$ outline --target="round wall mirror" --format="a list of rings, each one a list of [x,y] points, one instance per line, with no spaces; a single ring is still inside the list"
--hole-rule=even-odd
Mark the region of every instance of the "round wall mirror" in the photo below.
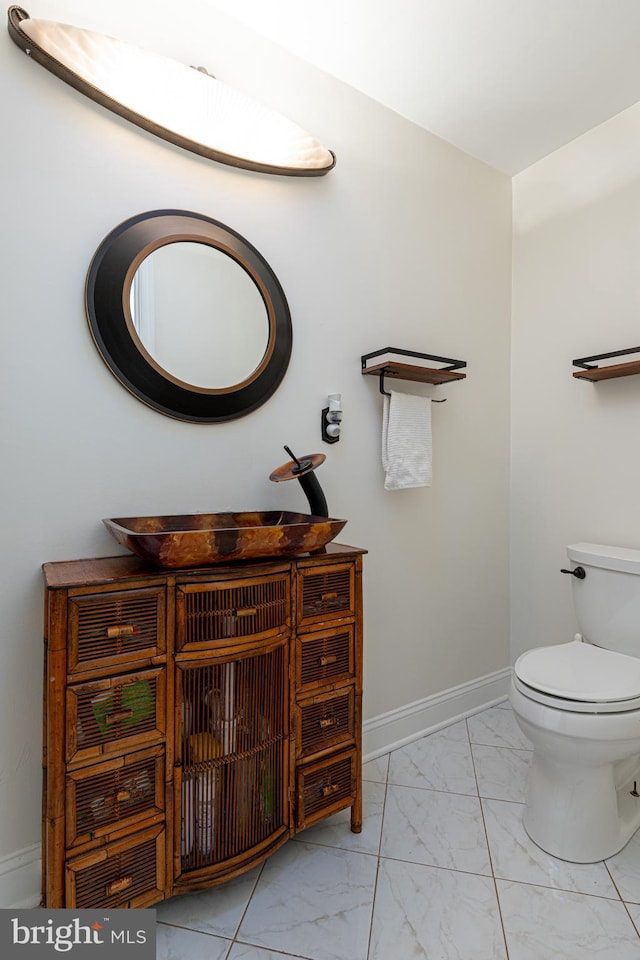
[[[275,274],[257,250],[235,231],[212,219],[188,211],[160,210],[138,215],[119,225],[106,237],[94,255],[87,277],[86,306],[91,333],[103,358],[118,380],[143,402],[169,416],[189,421],[214,422],[237,418],[257,408],[271,396],[286,373],[292,346],[291,320],[286,299]]]

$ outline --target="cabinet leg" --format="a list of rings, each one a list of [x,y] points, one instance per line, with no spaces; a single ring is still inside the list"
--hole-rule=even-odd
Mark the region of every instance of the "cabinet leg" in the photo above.
[[[351,832],[356,833],[360,833],[362,830],[362,806],[361,802],[356,802],[351,808]]]

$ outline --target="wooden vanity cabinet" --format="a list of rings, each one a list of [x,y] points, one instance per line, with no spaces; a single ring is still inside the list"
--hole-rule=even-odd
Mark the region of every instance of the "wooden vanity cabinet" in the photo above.
[[[332,543],[322,553],[285,560],[243,563],[192,570],[169,571],[151,567],[130,556],[46,564],[43,787],[43,904],[51,908],[145,907],[178,893],[226,881],[259,863],[301,829],[350,806],[352,831],[361,830],[362,550]]]

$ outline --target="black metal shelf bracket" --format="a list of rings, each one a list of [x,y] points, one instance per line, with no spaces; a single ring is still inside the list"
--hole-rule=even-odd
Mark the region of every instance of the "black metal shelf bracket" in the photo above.
[[[598,369],[596,361],[624,356],[636,353],[640,353],[640,346],[637,347],[594,355],[576,359],[572,361],[573,365],[587,370],[592,369]]]
[[[463,368],[467,366],[466,361],[463,361],[430,354],[392,347],[388,347],[366,354],[361,357],[362,367],[365,370],[367,361],[390,353],[403,357],[410,357],[429,360],[448,365],[440,368],[444,370],[454,370]]]

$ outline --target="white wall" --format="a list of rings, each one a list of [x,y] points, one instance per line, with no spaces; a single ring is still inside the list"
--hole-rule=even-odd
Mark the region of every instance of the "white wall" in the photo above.
[[[42,562],[120,552],[99,520],[107,516],[307,506],[298,485],[269,483],[269,472],[287,459],[283,444],[302,454],[322,450],[328,457],[319,474],[332,515],[349,519],[342,540],[369,548],[365,564],[365,717],[372,718],[506,667],[508,660],[508,442],[511,189],[510,180],[211,11],[175,17],[175,4],[121,0],[33,0],[29,14],[94,27],[209,69],[298,121],[337,153],[338,165],[327,177],[309,180],[268,177],[214,164],[153,138],[90,102],[26,59],[5,33],[0,39],[0,106],[3,135],[1,244],[3,343],[0,353],[3,543],[0,607],[0,856],[38,843],[40,826]],[[84,316],[83,286],[90,259],[107,232],[131,215],[160,207],[199,211],[236,229],[258,248],[278,275],[291,307],[295,340],[289,372],[273,399],[249,417],[222,425],[192,425],[162,417],[128,395],[105,367],[93,345]],[[376,380],[360,376],[360,355],[390,344],[468,360],[468,379],[441,389],[406,383],[406,389],[449,399],[434,408],[434,483],[431,489],[384,493],[380,454],[381,401]],[[341,443],[327,448],[319,438],[319,416],[328,392],[342,392],[345,416]]]
[[[514,223],[512,401],[512,643],[514,656],[533,646],[569,640],[576,629],[568,579],[557,572],[566,562],[565,545],[579,540],[636,547],[640,544],[640,446],[637,439],[640,421],[640,377],[632,377],[593,384],[573,379],[572,359],[639,345],[640,287],[640,103],[598,127],[516,176],[513,182]]]

